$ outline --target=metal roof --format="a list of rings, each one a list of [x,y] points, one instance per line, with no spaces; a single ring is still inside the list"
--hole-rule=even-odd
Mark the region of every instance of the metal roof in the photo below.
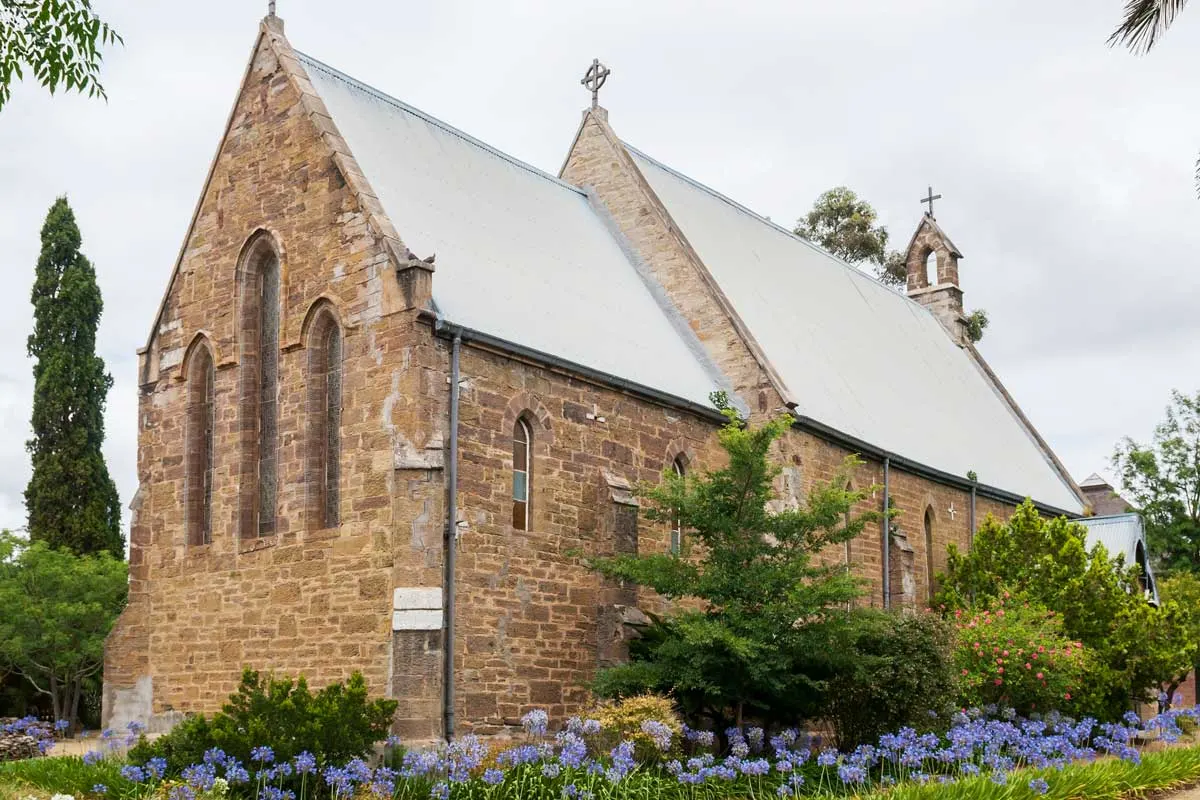
[[[1141,517],[1135,513],[1105,516],[1083,517],[1078,520],[1087,530],[1087,542],[1089,547],[1097,543],[1103,544],[1110,557],[1124,556],[1126,566],[1140,564],[1146,573],[1149,590],[1155,602],[1159,599],[1152,569],[1146,556],[1146,545],[1144,527]]]
[[[708,393],[722,387],[722,378],[648,273],[632,259],[605,213],[582,191],[497,150],[310,57],[298,54],[313,84],[404,243],[420,257],[437,254],[433,288],[436,309],[446,320],[684,400],[708,406]]]
[[[725,197],[627,146],[639,169],[732,304],[784,382],[800,413],[847,435],[953,475],[976,472],[981,483],[1004,489],[1065,511],[1081,513],[1081,501],[970,354],[955,344],[928,310],[826,252]]]

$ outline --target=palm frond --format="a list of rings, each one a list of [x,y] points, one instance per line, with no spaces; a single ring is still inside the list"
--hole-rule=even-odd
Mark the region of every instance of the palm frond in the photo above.
[[[1113,32],[1108,41],[1109,46],[1123,45],[1139,55],[1148,52],[1171,25],[1186,5],[1188,0],[1127,0],[1122,24]]]
[[[1200,197],[1200,157],[1198,157],[1196,164],[1194,178],[1198,197]]]

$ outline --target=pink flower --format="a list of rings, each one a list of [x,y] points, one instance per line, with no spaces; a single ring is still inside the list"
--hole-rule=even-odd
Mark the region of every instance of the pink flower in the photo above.
[[[1071,695],[1069,692],[1064,694],[1064,699],[1069,701],[1070,699],[1071,701]]]
[[[1031,664],[1027,662],[1024,666],[1025,666],[1025,669],[1030,670],[1031,668]]]
[[[1037,672],[1036,677],[1037,679],[1041,680],[1044,678],[1044,674],[1041,672]]]
[[[1004,668],[999,666],[998,671],[999,674],[1003,674],[1004,672]],[[1039,676],[1040,678],[1040,673]]]
[[[1002,684],[1002,680],[1001,678],[997,678],[994,680],[994,684],[998,686]]]

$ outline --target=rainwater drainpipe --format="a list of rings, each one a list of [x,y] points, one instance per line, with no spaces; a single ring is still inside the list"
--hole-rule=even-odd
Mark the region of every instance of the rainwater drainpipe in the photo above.
[[[452,741],[455,727],[454,661],[456,584],[455,580],[457,533],[457,480],[460,379],[460,355],[462,336],[460,329],[454,335],[451,352],[449,425],[450,433],[447,475],[448,490],[445,535],[445,594],[443,702],[444,738],[448,741]]]
[[[971,488],[970,499],[969,524],[969,544],[972,548],[976,531],[976,504],[977,490],[974,481]]]
[[[882,570],[883,605],[885,609],[890,607],[890,520],[889,516],[890,504],[889,494],[890,484],[890,458],[885,456],[883,462],[883,514],[881,526],[883,565]]]

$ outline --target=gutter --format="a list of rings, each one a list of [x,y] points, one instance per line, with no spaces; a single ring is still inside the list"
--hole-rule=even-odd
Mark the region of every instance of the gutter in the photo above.
[[[975,495],[1015,505],[1019,504],[1028,498],[1021,495],[952,474],[908,459],[877,447],[799,413],[793,407],[792,412],[795,426],[801,428],[852,451],[879,461],[888,461],[894,466],[918,476],[971,493],[973,501]],[[1063,516],[1073,519],[1082,516],[1079,512],[1072,512],[1034,500],[1034,504],[1039,511],[1054,516]]]
[[[562,373],[581,378],[605,388],[618,390],[650,400],[659,404],[685,411],[723,425],[728,420],[715,408],[682,398],[606,372],[585,366],[551,354],[521,345],[499,337],[449,322],[429,311],[422,311],[420,317],[434,322],[434,333],[443,338],[470,342]]]
[[[460,394],[460,356],[462,337],[461,329],[453,332],[450,371],[449,436],[449,455],[447,467],[447,506],[444,536],[445,569],[444,614],[443,711],[443,730],[445,741],[452,741],[455,729],[455,691],[454,676],[456,584],[456,554],[458,534],[457,522],[458,456],[458,437]],[[448,328],[439,318],[436,324],[436,329]]]

